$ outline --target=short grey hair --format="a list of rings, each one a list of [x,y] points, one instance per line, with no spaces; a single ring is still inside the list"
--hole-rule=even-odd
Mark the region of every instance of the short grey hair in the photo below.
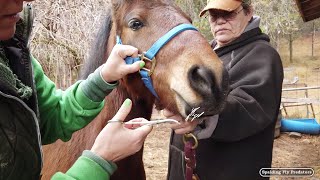
[[[247,14],[253,10],[253,7],[251,3],[251,0],[242,0],[242,4],[241,4],[243,8],[245,14]]]

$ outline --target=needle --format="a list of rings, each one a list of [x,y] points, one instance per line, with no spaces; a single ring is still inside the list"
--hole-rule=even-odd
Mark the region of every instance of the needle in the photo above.
[[[170,123],[175,123],[179,124],[180,123],[176,120],[170,119],[157,119],[159,120],[155,120],[144,122],[131,122],[133,121],[129,122],[125,122],[124,124],[135,125],[133,124],[146,125],[153,125],[157,124]]]

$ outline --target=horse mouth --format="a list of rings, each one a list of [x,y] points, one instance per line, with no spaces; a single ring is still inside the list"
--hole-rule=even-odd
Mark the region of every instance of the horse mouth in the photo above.
[[[179,101],[180,99],[180,103],[181,101],[184,107],[185,110],[187,108],[185,107],[189,108],[192,108],[190,104],[183,98],[181,94],[174,90],[173,90],[176,94]],[[182,112],[180,112],[181,116],[185,118],[187,118],[188,114],[186,114],[186,111]]]
[[[203,109],[206,109],[197,105],[194,105],[194,103],[191,103],[185,100],[181,94],[174,90],[172,90],[176,93],[177,99],[177,104],[181,104],[179,105],[178,106],[179,112],[183,118],[190,118],[191,116],[193,117],[197,117],[197,118],[214,115],[212,112],[209,112]]]
[[[191,103],[186,101],[181,94],[174,90],[173,90],[175,93],[177,97],[177,104],[180,104],[178,107],[180,115],[185,118],[202,118],[212,116],[218,114],[223,108],[224,103],[223,102],[219,103],[215,106],[210,102],[202,102],[201,104],[197,104]],[[180,109],[179,107],[180,105]]]

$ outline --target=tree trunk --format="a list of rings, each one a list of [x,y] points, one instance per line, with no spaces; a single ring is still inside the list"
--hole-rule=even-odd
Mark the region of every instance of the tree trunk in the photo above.
[[[293,49],[293,44],[292,33],[290,33],[289,36],[289,45],[290,59],[290,63],[293,63],[293,59],[292,55]]]
[[[312,49],[311,47],[312,51],[311,53],[312,53],[311,57],[312,55],[312,59],[314,59],[314,48],[315,34],[315,21],[313,21],[313,25],[312,38]]]

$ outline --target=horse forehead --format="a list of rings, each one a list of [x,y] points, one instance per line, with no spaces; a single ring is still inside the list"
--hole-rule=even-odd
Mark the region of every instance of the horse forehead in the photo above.
[[[175,9],[172,4],[166,3],[165,3],[161,1],[153,2],[155,3],[142,1],[141,2],[129,4],[128,4],[121,7],[125,7],[123,11],[129,12],[134,11],[149,12],[153,12],[155,9],[160,12],[157,14],[162,13],[170,9],[172,10]],[[124,6],[128,6],[126,7]]]
[[[152,1],[138,1],[141,3],[132,3],[127,5],[121,6],[119,7],[123,9],[117,13],[121,13],[124,18],[123,20],[127,18],[124,17],[133,17],[130,15],[136,15],[134,16],[140,17],[146,20],[144,17],[151,17],[151,19],[169,19],[172,21],[176,20],[179,21],[183,19],[187,20],[188,22],[192,22],[191,18],[177,6],[173,3],[166,1],[154,0]]]
[[[171,0],[112,0],[112,4],[116,7],[120,8],[118,9],[125,8],[125,9],[132,8],[138,6],[143,6],[147,8],[149,8],[164,5],[171,5],[175,3]]]
[[[164,4],[170,4],[174,3],[174,0],[119,0],[123,3],[138,4],[138,3],[141,4],[159,4],[157,3]]]

